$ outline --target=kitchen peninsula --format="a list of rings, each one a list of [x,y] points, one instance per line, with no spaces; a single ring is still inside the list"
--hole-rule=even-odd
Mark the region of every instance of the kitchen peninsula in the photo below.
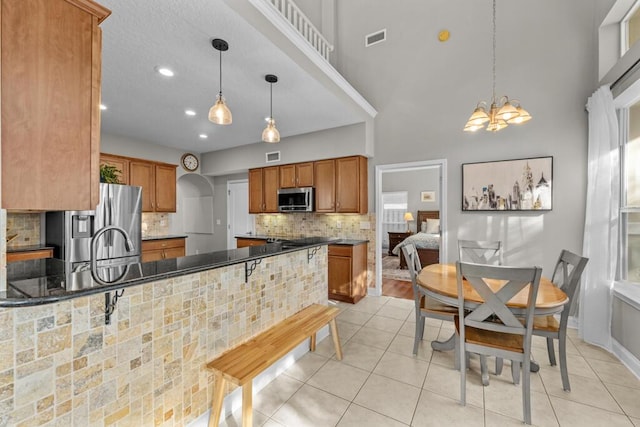
[[[0,313],[0,424],[42,423],[51,421],[63,425],[111,424],[117,421],[132,425],[161,424],[170,420],[176,424],[186,425],[207,411],[212,398],[213,376],[204,367],[207,361],[313,303],[327,304],[327,239],[319,238],[312,243],[284,248],[279,243],[140,264],[139,275],[127,276],[122,283],[68,291],[62,287],[60,274],[47,270],[47,259],[15,263],[13,269],[39,262],[41,277],[28,277],[26,270],[9,273],[7,293],[2,295]],[[125,292],[119,299],[109,325],[105,325],[105,291],[124,288]]]

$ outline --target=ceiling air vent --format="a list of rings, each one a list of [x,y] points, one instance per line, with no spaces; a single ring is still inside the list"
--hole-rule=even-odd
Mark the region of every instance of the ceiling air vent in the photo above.
[[[280,151],[276,151],[274,152],[270,152],[266,153],[266,163],[279,162],[280,160]]]
[[[386,28],[381,30],[373,33],[366,36],[365,37],[365,47],[368,47],[382,42],[386,40]]]

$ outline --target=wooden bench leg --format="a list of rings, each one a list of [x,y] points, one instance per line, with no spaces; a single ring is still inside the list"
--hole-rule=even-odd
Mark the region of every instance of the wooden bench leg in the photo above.
[[[213,394],[211,412],[209,420],[209,427],[218,427],[220,419],[222,408],[224,388],[225,381],[223,376],[221,372],[216,372],[215,377],[215,386]]]
[[[338,360],[342,360],[342,351],[340,342],[335,318],[329,321],[331,333],[335,348],[337,361]]]
[[[316,348],[316,333],[313,333],[310,337],[310,350],[311,352],[315,352]]]
[[[252,416],[252,380],[250,380],[242,386],[242,423],[243,427],[252,427],[253,423]]]

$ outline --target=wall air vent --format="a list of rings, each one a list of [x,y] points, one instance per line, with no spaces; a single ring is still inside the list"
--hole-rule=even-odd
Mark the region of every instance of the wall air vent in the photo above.
[[[276,151],[274,152],[270,152],[266,153],[266,163],[269,163],[278,162],[281,160],[280,155],[280,151]]]
[[[382,42],[386,40],[386,29],[383,29],[368,35],[366,36],[365,37],[365,47],[368,47]]]

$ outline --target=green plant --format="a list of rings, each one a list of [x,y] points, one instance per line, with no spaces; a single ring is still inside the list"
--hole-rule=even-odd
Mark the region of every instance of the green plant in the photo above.
[[[122,174],[122,172],[114,166],[106,164],[100,164],[100,181],[106,183],[116,184],[120,184],[119,174]]]

